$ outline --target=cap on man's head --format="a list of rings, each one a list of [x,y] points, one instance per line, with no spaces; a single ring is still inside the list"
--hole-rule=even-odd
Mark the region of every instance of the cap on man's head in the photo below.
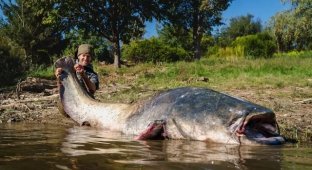
[[[93,49],[92,45],[88,44],[81,44],[78,48],[77,56],[81,55],[79,54],[83,54],[87,53],[91,55],[93,54],[93,52],[92,47]]]

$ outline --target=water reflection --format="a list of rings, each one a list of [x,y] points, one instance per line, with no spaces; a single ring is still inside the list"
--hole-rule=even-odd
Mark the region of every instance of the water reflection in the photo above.
[[[65,154],[73,156],[92,155],[96,154],[101,156],[110,155],[115,163],[142,165],[158,166],[181,163],[193,166],[199,165],[201,166],[206,165],[217,166],[225,168],[245,169],[250,164],[257,164],[258,167],[253,168],[256,169],[267,168],[280,169],[280,164],[279,160],[281,156],[279,147],[256,146],[240,146],[234,145],[214,144],[198,141],[176,140],[154,141],[134,141],[132,137],[126,136],[116,132],[111,132],[100,130],[96,130],[85,127],[75,127],[68,130],[68,134],[61,150]],[[261,160],[265,158],[267,163],[265,166],[258,160]],[[259,150],[263,155],[256,154]],[[273,160],[267,159],[271,157],[274,158]]]
[[[198,141],[176,140],[154,141],[134,141],[132,136],[125,136],[117,132],[112,132],[94,129],[86,127],[73,127],[69,128],[50,125],[36,124],[0,124],[0,170],[5,170],[30,169],[34,170],[49,169],[59,169],[63,170],[72,169],[85,169],[89,170],[106,169],[114,169],[118,170],[122,169],[159,169],[163,170],[186,169],[265,169],[311,169],[312,165],[312,152],[311,145],[301,146],[288,145],[278,146],[242,146],[218,144],[211,144]]]
[[[111,144],[118,144],[120,140],[121,141],[127,142],[127,140],[122,138],[121,134],[117,132],[113,132],[100,130],[96,130],[88,127],[75,127],[68,129],[68,134],[65,138],[65,142],[63,142],[61,150],[62,152],[70,155],[71,156],[78,156],[90,154],[100,154],[107,153],[105,154],[113,153],[117,153],[122,154],[122,152],[126,150],[125,149],[119,148]]]

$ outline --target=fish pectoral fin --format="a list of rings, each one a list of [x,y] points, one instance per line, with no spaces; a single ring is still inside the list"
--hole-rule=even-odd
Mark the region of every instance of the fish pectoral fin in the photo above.
[[[163,120],[155,120],[155,121],[149,124],[146,130],[144,130],[141,134],[134,138],[137,140],[163,140],[168,138],[168,136],[166,132],[166,122]]]

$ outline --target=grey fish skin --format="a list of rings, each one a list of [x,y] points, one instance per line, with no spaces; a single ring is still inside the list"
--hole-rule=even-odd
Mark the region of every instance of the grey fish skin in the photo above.
[[[61,77],[62,83],[60,90],[60,97],[66,112],[70,117],[81,125],[87,122],[93,127],[119,131],[129,135],[138,135],[147,129],[148,125],[157,120],[164,122],[164,132],[169,139],[182,139],[197,140],[221,143],[236,144],[281,144],[285,142],[284,138],[279,135],[278,126],[273,111],[262,106],[237,98],[210,89],[202,88],[184,87],[166,91],[155,96],[142,104],[136,104],[132,105],[115,103],[101,103],[91,98],[87,93],[80,85],[73,69],[74,61],[70,58],[61,58],[54,65],[64,69]]]
[[[257,115],[265,115],[266,121],[276,126],[275,115],[270,109],[263,107],[241,99],[235,98],[219,92],[210,89],[202,88],[183,87],[163,92],[146,103],[136,113],[131,116],[127,122],[127,133],[130,133],[134,131],[140,131],[146,127],[146,122],[150,122],[157,119],[166,120],[166,122],[168,137],[174,139],[185,139],[209,141],[223,143],[239,144],[241,142],[236,135],[236,130],[244,126],[243,121]],[[253,142],[242,138],[245,143],[251,143]],[[275,132],[278,129],[274,129]]]

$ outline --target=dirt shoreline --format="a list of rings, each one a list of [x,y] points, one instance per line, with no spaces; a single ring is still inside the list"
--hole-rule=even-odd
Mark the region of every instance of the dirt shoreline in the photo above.
[[[26,80],[17,84],[16,88],[0,89],[0,123],[14,123],[21,122],[40,123],[53,124],[61,126],[71,126],[75,125],[75,122],[61,114],[57,109],[58,93],[55,81],[36,78],[27,78]],[[310,98],[312,95],[311,87],[302,88],[296,87],[282,87],[284,88],[272,89],[268,88],[262,89],[231,89],[224,91],[231,95],[236,96],[267,107],[272,109],[276,113],[276,117],[281,131],[281,134],[288,138],[297,140],[300,142],[312,142],[312,99]],[[111,95],[112,90],[107,89],[110,86],[102,86],[106,89],[99,89],[104,93],[98,95]]]
[[[14,87],[3,89],[0,90],[0,123],[16,123],[20,122],[39,123],[53,124],[63,126],[70,126],[76,124],[70,119],[65,117],[64,115],[60,114],[56,106],[59,97],[55,81],[36,78],[28,78],[24,81],[19,83]]]

